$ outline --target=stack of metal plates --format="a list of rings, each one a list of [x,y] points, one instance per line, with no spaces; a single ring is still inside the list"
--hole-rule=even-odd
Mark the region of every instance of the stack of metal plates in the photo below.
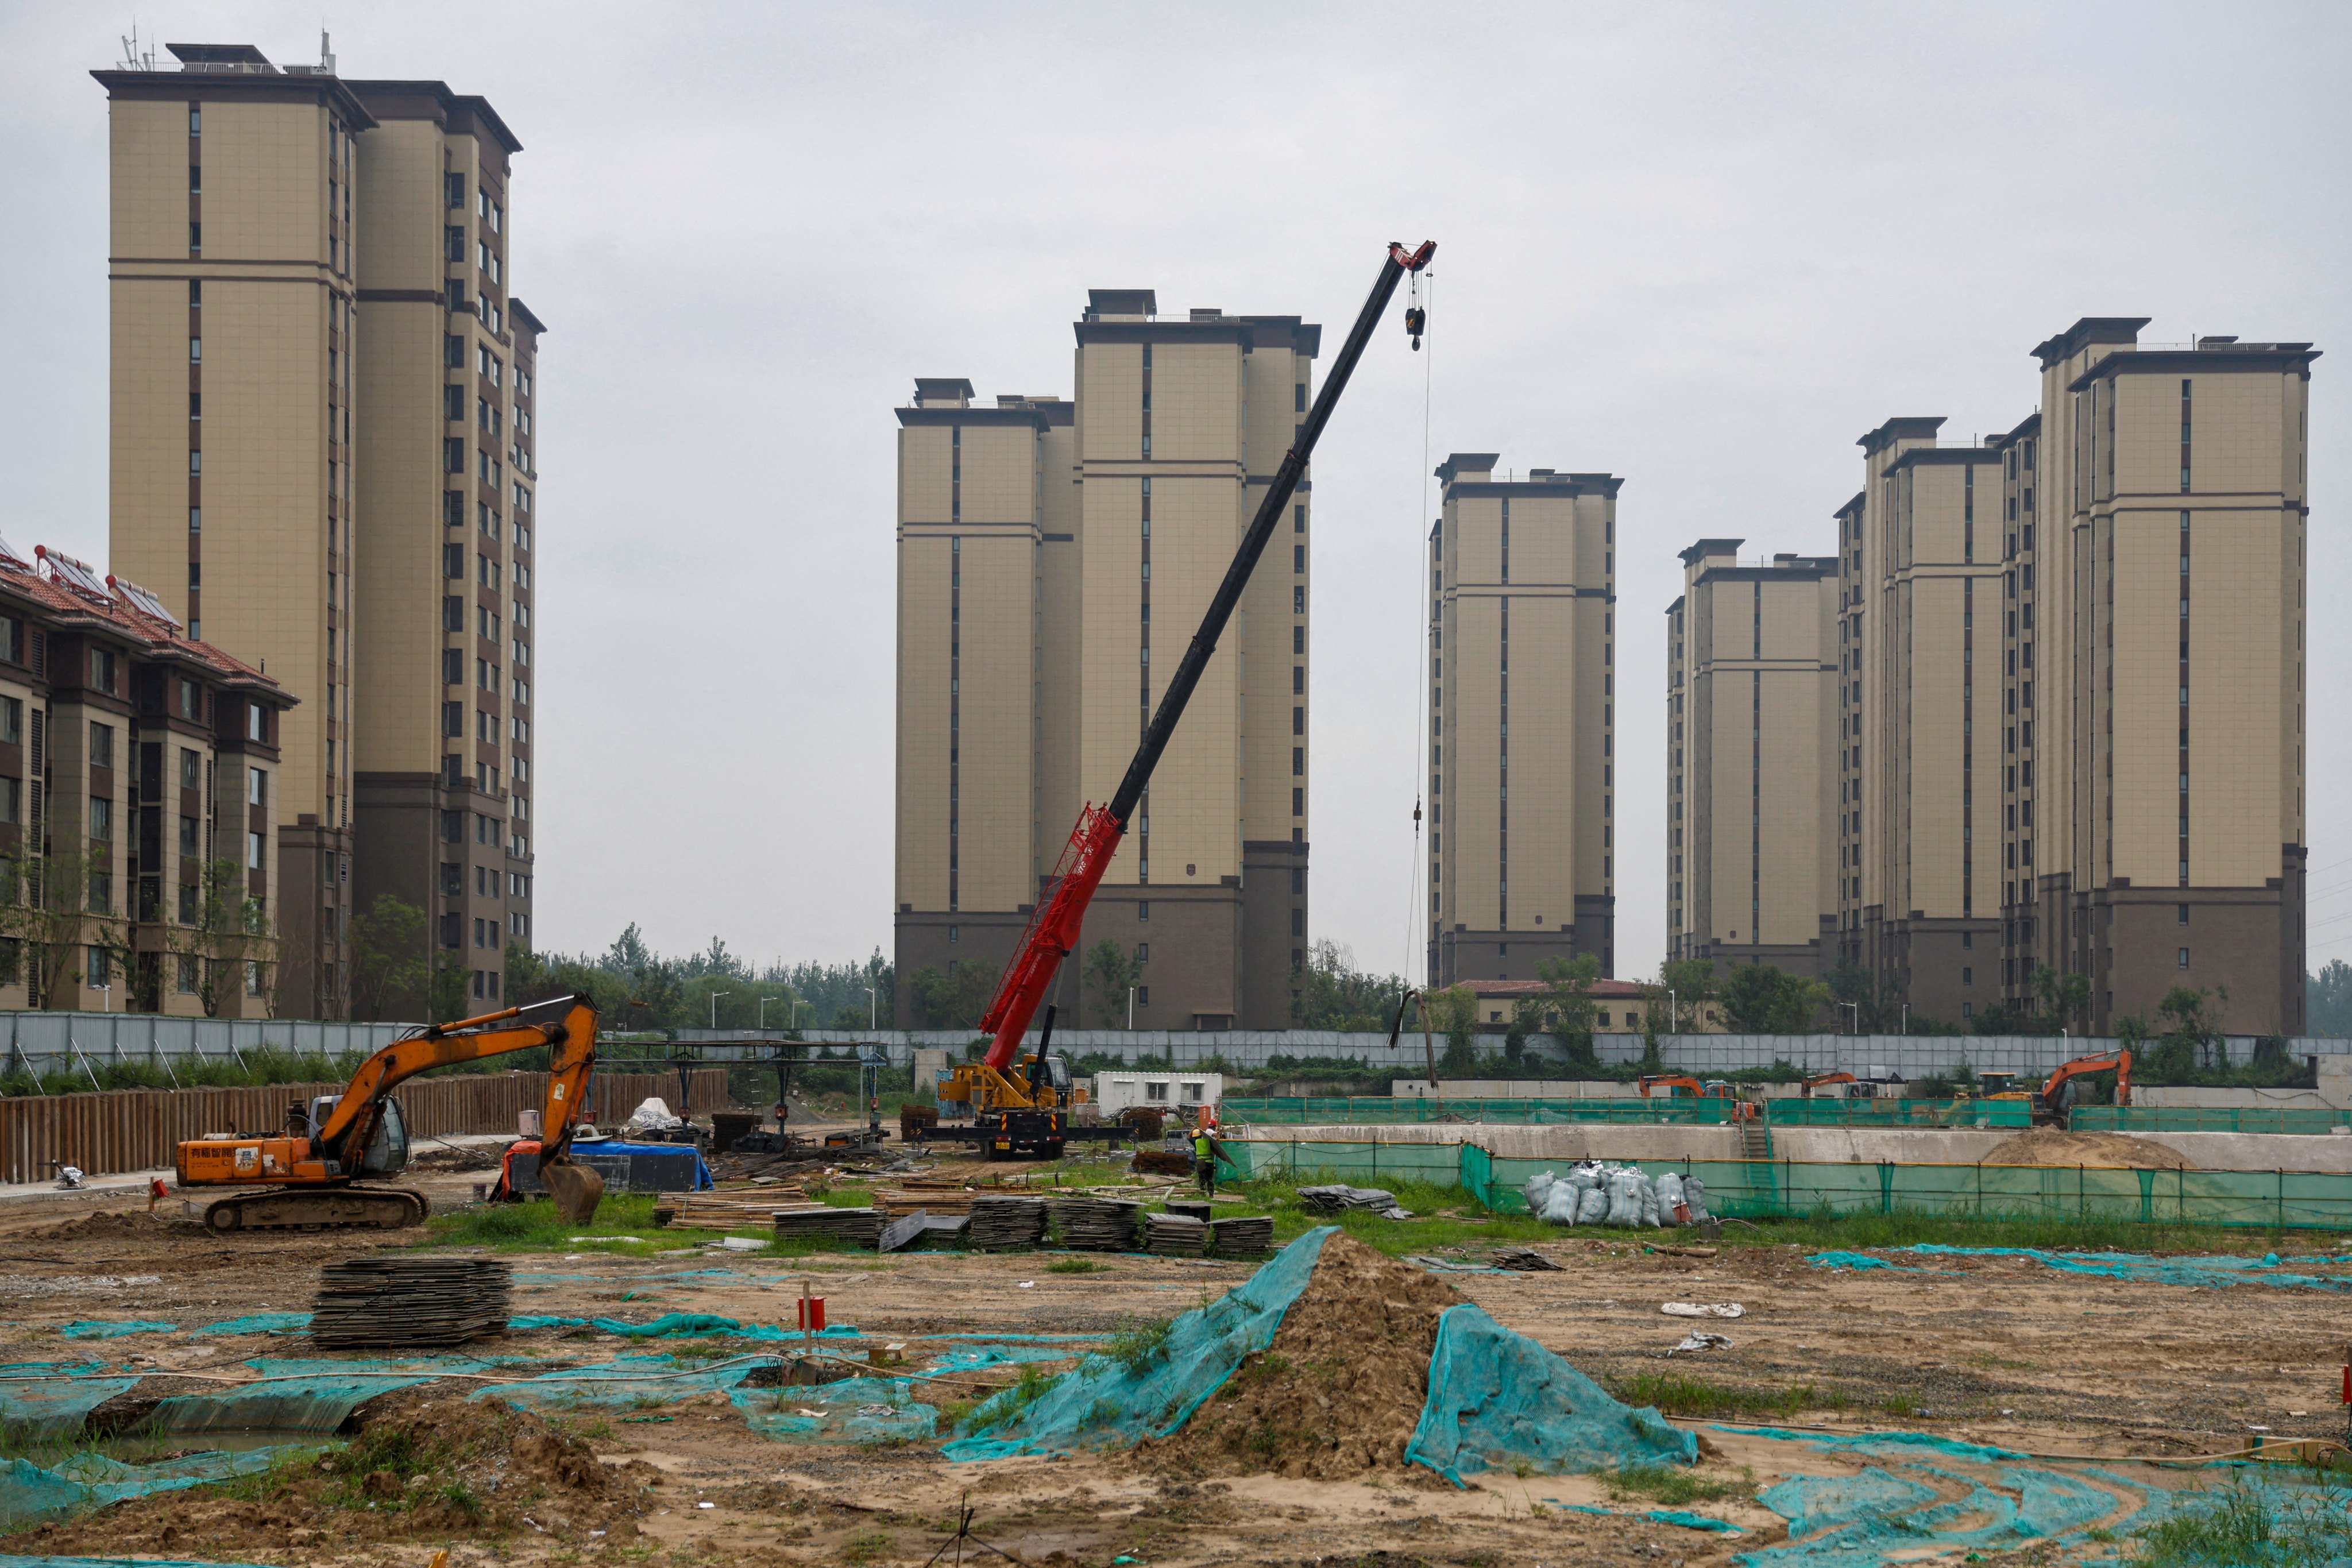
[[[1149,1213],[1146,1216],[1147,1251],[1157,1256],[1198,1257],[1202,1256],[1209,1228],[1202,1221],[1189,1215]]]
[[[510,1264],[499,1258],[399,1254],[351,1259],[325,1265],[310,1329],[313,1341],[321,1347],[446,1346],[504,1332],[509,1314]]]
[[[974,1198],[970,1207],[971,1224],[968,1245],[974,1249],[987,1251],[1034,1247],[1044,1242],[1046,1225],[1046,1210],[1044,1202],[1037,1198],[982,1196]]]
[[[1210,1222],[1209,1228],[1212,1248],[1219,1258],[1262,1257],[1272,1249],[1274,1224],[1272,1216],[1228,1216]]]
[[[1102,1198],[1074,1198],[1062,1201],[1057,1206],[1065,1244],[1073,1250],[1118,1252],[1133,1250],[1136,1245],[1137,1215],[1141,1210],[1140,1203]]]
[[[872,1207],[857,1208],[817,1207],[778,1210],[773,1216],[774,1234],[779,1239],[826,1236],[836,1237],[868,1248],[877,1247],[885,1218],[881,1211]]]

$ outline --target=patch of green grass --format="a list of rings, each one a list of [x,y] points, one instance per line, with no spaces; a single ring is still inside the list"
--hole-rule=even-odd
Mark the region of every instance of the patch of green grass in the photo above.
[[[601,1202],[594,1220],[584,1226],[564,1222],[548,1199],[474,1206],[430,1218],[417,1247],[483,1246],[499,1252],[593,1251],[595,1255],[644,1256],[699,1247],[718,1237],[720,1232],[655,1226],[653,1194],[609,1194]],[[572,1237],[635,1237],[636,1242],[572,1242]]]
[[[842,1561],[850,1563],[865,1563],[877,1561],[890,1551],[892,1544],[891,1538],[886,1533],[875,1531],[863,1532],[848,1539],[842,1545]]]
[[[970,1412],[968,1419],[972,1432],[997,1426],[1011,1421],[1051,1390],[1060,1380],[1061,1373],[1044,1372],[1034,1366],[1024,1367],[1017,1382],[986,1399]]]
[[[1094,1259],[1087,1258],[1068,1258],[1056,1260],[1047,1266],[1047,1272],[1058,1274],[1087,1274],[1098,1271],[1106,1267]]]
[[[1757,1489],[1752,1471],[1744,1468],[1739,1479],[1702,1475],[1688,1468],[1675,1466],[1622,1466],[1607,1477],[1612,1496],[1646,1498],[1672,1506],[1728,1499],[1753,1499]]]
[[[1622,1402],[1638,1406],[1654,1406],[1664,1415],[1691,1417],[1714,1417],[1759,1413],[1785,1418],[1811,1410],[1850,1408],[1853,1401],[1839,1390],[1802,1383],[1778,1389],[1748,1389],[1677,1373],[1643,1372],[1612,1384],[1611,1392]]]
[[[1106,1342],[1101,1352],[1119,1363],[1132,1375],[1139,1375],[1153,1363],[1164,1355],[1172,1319],[1136,1323],[1119,1330]]]
[[[2227,1487],[2187,1499],[2168,1518],[2138,1532],[2139,1548],[2129,1562],[2133,1568],[2314,1568],[2352,1553],[2352,1489],[2335,1484],[2305,1486],[2265,1477],[2259,1484],[2239,1477]]]

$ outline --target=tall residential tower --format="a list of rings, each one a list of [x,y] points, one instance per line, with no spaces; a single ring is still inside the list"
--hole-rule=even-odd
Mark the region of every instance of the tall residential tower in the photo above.
[[[280,68],[242,45],[170,45],[178,71],[142,61],[95,74],[111,98],[111,557],[118,569],[155,587],[194,634],[255,661],[299,701],[284,717],[276,875],[279,1011],[334,1017],[350,1005],[350,918],[385,892],[427,911],[436,960],[472,998],[498,999],[504,946],[530,937],[531,393],[537,321],[508,294],[509,159],[520,146],[484,100],[453,94],[443,83],[344,79],[332,62]]]
[[[1076,328],[1076,399],[1008,395],[976,407],[969,381],[925,378],[898,416],[899,622],[897,847],[898,1017],[919,1022],[917,977],[977,964],[992,981],[1012,952],[1085,803],[1108,800],[1128,763],[1173,668],[1307,408],[1320,329],[1293,317],[1236,317],[1211,308],[1162,321],[1151,289],[1096,289]],[[1307,944],[1307,618],[1309,485],[1301,483],[1288,527],[1260,563],[1232,628],[1210,664],[1089,911],[1081,945],[1052,996],[1068,1023],[1141,1028],[1286,1027]],[[1088,956],[1106,941],[1137,966],[1131,1000],[1088,982]]]
[[[1831,805],[1837,773],[1836,561],[1786,554],[1742,564],[1737,539],[1706,539],[1682,552],[1686,590],[1668,609],[1667,777],[1668,958],[1769,963],[1795,974],[1820,975],[1833,961],[1837,833]]]
[[[1429,984],[1437,988],[1473,979],[1535,978],[1541,962],[1590,952],[1613,974],[1613,569],[1615,500],[1622,479],[1607,474],[1530,469],[1524,479],[1495,479],[1496,453],[1455,453],[1435,471],[1444,487],[1443,514],[1431,535]]]

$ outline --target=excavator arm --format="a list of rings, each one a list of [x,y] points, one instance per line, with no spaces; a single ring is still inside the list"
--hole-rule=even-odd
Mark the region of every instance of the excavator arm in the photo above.
[[[380,1049],[359,1068],[318,1131],[315,1143],[347,1171],[356,1170],[382,1121],[385,1101],[401,1082],[435,1068],[546,1046],[551,1054],[542,1119],[541,1176],[568,1221],[583,1223],[593,1216],[604,1189],[601,1174],[569,1162],[568,1152],[593,1068],[599,1014],[588,996],[576,994],[425,1028]]]
[[[2043,1087],[2042,1099],[2053,1106],[2062,1088],[2074,1078],[2112,1070],[2116,1073],[2116,1103],[2119,1106],[2130,1105],[2132,1054],[2127,1047],[2111,1055],[2080,1058],[2066,1062],[2054,1070]]]

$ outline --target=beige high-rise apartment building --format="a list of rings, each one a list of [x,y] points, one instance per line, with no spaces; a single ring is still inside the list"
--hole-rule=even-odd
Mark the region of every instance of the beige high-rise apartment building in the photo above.
[[[1871,968],[1924,1017],[1965,1024],[1993,1006],[2036,1012],[2041,969],[2089,982],[2088,1028],[2108,1034],[2127,1015],[2147,1022],[2174,985],[2228,994],[2223,1026],[2231,1033],[2293,1034],[2304,1027],[2304,669],[2308,342],[2244,343],[2225,336],[2155,349],[2137,342],[2146,318],[2086,318],[2035,348],[2043,379],[2040,411],[1979,447],[1937,448],[1937,419],[1894,419],[1864,437],[1865,487],[1839,514],[1838,955]]]
[[[1591,952],[1613,974],[1613,563],[1615,502],[1622,479],[1607,474],[1531,469],[1524,478],[1495,478],[1498,453],[1454,453],[1435,471],[1444,487],[1442,514],[1431,535],[1431,727],[1429,984],[1444,987],[1467,980],[1535,978],[1542,962]]]
[[[2016,1005],[2028,1005],[2039,966],[2089,978],[2092,1028],[2105,1034],[2127,1014],[2153,1023],[2155,1004],[2175,985],[2229,993],[2223,1025],[2231,1033],[2296,1035],[2305,1027],[2305,624],[2308,527],[2307,418],[2312,345],[2210,336],[2177,345],[2139,345],[2143,318],[2086,318],[2033,350],[2042,373],[2041,411],[2002,441],[2018,514],[2004,572],[2006,724],[2015,723],[2014,789],[2005,788],[2004,985]]]
[[[1738,539],[1706,539],[1685,550],[1685,592],[1668,608],[1668,957],[1768,963],[1795,974],[1820,975],[1834,962],[1838,834],[1833,811],[1838,748],[1837,561],[1783,553],[1765,563],[1740,563]]]
[[[299,701],[284,718],[276,918],[282,938],[281,1012],[339,1016],[350,1004],[350,918],[383,892],[427,910],[436,963],[460,972],[470,997],[498,998],[504,946],[530,933],[529,772],[532,353],[539,324],[507,293],[508,163],[519,144],[487,103],[435,83],[352,80],[322,63],[278,68],[250,45],[170,45],[180,70],[134,67],[94,73],[110,95],[111,553],[119,570],[151,583],[195,634],[256,662]]]
[[[1165,681],[1193,632],[1307,407],[1320,330],[1292,317],[1234,317],[1213,309],[1161,321],[1152,290],[1095,289],[1078,323],[1075,400],[1000,396],[994,408],[974,407],[969,381],[923,379],[899,417],[899,622],[897,871],[898,1017],[916,1022],[915,976],[972,963],[993,978],[1012,952],[1085,803],[1107,802],[1126,770]],[[1261,562],[1232,628],[1202,679],[1089,912],[1081,945],[1053,996],[1069,1026],[1122,1026],[1129,1004],[1096,995],[1084,978],[1087,953],[1107,940],[1139,962],[1132,1016],[1137,1028],[1285,1027],[1307,944],[1307,625],[1308,487],[1301,483],[1289,527]]]

